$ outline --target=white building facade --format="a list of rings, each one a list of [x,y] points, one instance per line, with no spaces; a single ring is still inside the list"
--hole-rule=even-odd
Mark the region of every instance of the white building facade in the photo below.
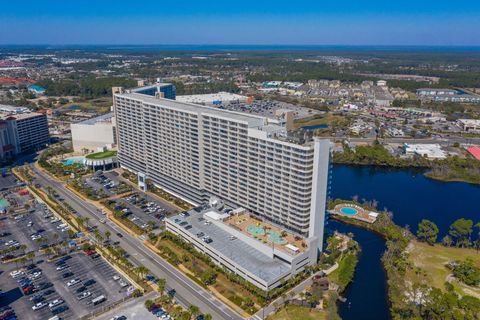
[[[104,115],[77,123],[71,124],[72,143],[74,151],[79,152],[85,151],[94,152],[101,148],[111,149],[115,144],[115,120],[112,112]]]
[[[328,179],[330,144],[329,140],[318,140],[300,145],[285,139],[286,130],[272,120],[265,117],[174,101],[132,92],[114,94],[114,106],[117,125],[118,156],[121,166],[148,178],[166,190],[196,204],[205,203],[213,194],[234,205],[243,207],[261,218],[308,238],[315,237],[318,249],[322,250],[325,207]]]

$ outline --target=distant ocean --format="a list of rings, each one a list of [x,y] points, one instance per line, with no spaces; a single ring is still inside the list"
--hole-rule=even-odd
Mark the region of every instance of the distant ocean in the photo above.
[[[480,52],[480,46],[391,46],[369,45],[361,45],[357,46],[353,45],[202,45],[198,44],[186,45],[109,45],[104,45],[6,45],[0,46],[0,48],[11,49],[37,49],[64,50],[73,49],[96,50],[109,50],[154,51],[331,51],[336,51],[340,52],[351,51],[372,51],[395,52]]]

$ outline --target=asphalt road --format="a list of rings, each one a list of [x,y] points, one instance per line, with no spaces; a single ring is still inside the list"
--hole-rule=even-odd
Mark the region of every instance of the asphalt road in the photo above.
[[[31,166],[32,170],[36,172],[36,183],[54,188],[80,215],[91,218],[89,224],[96,224],[100,232],[103,233],[107,230],[111,231],[113,241],[120,241],[121,246],[130,254],[131,258],[149,269],[151,274],[159,278],[165,278],[168,286],[176,291],[175,297],[181,305],[188,306],[191,304],[198,306],[203,313],[208,313],[212,315],[214,319],[243,319],[241,316],[220,301],[207,291],[195,283],[179,271],[145,247],[140,239],[132,236],[113,223],[109,221],[104,225],[98,221],[105,217],[99,212],[96,207],[80,198],[71,192],[61,183],[51,178],[46,174],[39,170],[35,166]],[[120,233],[124,236],[120,239],[116,233]]]

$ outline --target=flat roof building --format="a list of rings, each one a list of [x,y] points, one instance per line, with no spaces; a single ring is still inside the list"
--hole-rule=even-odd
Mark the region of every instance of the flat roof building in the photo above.
[[[480,133],[480,120],[474,119],[458,119],[457,122],[464,132],[471,133]]]
[[[480,96],[475,94],[468,93],[462,90],[456,89],[445,89],[425,88],[421,88],[416,91],[417,97],[421,99],[426,100],[441,102],[455,102],[476,103],[480,103]]]
[[[417,155],[431,159],[443,159],[447,157],[447,153],[443,150],[439,144],[405,144],[404,146],[406,155]]]

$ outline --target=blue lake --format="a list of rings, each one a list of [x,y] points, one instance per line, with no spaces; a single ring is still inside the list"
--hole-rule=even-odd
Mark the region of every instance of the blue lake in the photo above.
[[[360,199],[377,200],[379,210],[386,208],[393,212],[394,221],[401,226],[408,225],[412,231],[416,231],[418,223],[423,218],[433,221],[439,226],[441,237],[448,232],[449,225],[458,218],[465,218],[472,219],[475,223],[480,221],[480,186],[457,182],[441,182],[425,178],[421,172],[416,171],[387,169],[371,167],[343,166],[335,166],[333,170],[331,198],[351,199],[354,195]],[[339,314],[344,320],[389,319],[389,308],[387,299],[385,274],[382,268],[380,259],[385,249],[385,242],[378,236],[365,230],[330,220],[327,225],[327,230],[337,230],[343,232],[353,232],[355,240],[359,242],[362,249],[354,280],[344,293],[348,302],[340,304]]]

